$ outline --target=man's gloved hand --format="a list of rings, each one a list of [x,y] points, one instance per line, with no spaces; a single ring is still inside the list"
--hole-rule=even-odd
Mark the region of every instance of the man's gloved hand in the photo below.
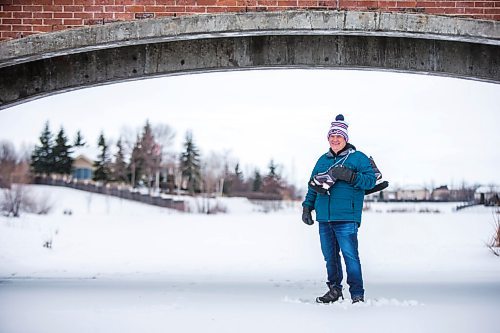
[[[329,168],[328,174],[333,178],[345,181],[351,184],[356,180],[357,174],[353,171],[350,169],[343,166],[338,166],[340,167],[334,167],[330,169]]]
[[[308,207],[304,206],[303,208],[302,219],[303,222],[308,225],[313,225],[314,221],[313,221],[311,213],[312,209]]]
[[[314,178],[312,178],[308,183],[309,188],[310,188],[320,194],[327,194],[329,186],[326,189],[323,185],[323,183],[321,183],[317,180]]]

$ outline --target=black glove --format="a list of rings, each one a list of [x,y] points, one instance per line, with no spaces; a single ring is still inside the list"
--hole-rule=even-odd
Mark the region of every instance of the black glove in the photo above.
[[[314,221],[313,221],[311,213],[312,209],[308,207],[304,206],[303,208],[302,219],[303,222],[308,225],[313,225]]]
[[[328,174],[333,178],[348,182],[348,183],[352,184],[356,180],[357,174],[353,171],[343,166],[338,166],[340,167],[334,167],[330,169],[329,168]]]

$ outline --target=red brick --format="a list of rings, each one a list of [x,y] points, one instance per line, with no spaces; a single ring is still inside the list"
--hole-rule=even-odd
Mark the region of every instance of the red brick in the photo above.
[[[62,19],[44,19],[43,22],[44,25],[62,25]]]
[[[259,6],[277,6],[277,0],[258,0],[257,2]],[[317,4],[317,1],[314,2]]]
[[[12,25],[12,31],[32,31],[32,26],[30,25]]]
[[[83,20],[81,19],[64,19],[63,22],[64,25],[83,25]]]
[[[58,6],[44,5],[43,7],[43,11],[50,12],[62,12],[63,7],[62,6]]]
[[[84,25],[101,25],[105,22],[104,21],[103,19],[86,19],[88,20],[84,20]]]
[[[0,11],[0,18],[12,18],[12,12],[4,12]]]
[[[257,0],[237,0],[237,5],[240,6],[249,7],[253,7],[257,6]]]
[[[378,6],[381,8],[395,7],[396,5],[396,1],[378,1]]]
[[[411,8],[416,7],[416,1],[397,1],[396,6],[396,7],[401,8]]]
[[[52,27],[49,25],[39,25],[41,26],[34,25],[33,27],[33,31],[45,32],[49,32],[52,31]]]
[[[298,0],[297,4],[298,4],[299,7],[308,7],[315,6],[317,5],[317,1],[313,0]]]
[[[73,18],[73,13],[63,12],[55,12],[53,16],[53,18]]]
[[[73,0],[53,0],[53,5],[73,5]]]
[[[358,3],[360,4],[358,5],[362,5],[363,7],[372,8],[377,8],[378,6],[378,1],[363,1]]]
[[[22,38],[22,33],[18,32],[2,32],[2,36],[3,38],[6,37],[10,39]]]
[[[76,5],[78,6],[72,5],[70,6],[63,6],[64,13],[65,12],[82,12],[84,7],[81,5]]]
[[[217,0],[216,4],[218,5],[216,6],[223,6],[232,7],[237,6],[236,1],[237,0]]]
[[[417,1],[416,4],[417,7],[435,7],[437,6],[437,2],[433,1]]]
[[[96,5],[101,5],[106,6],[115,5],[115,1],[113,0],[95,0],[94,3]]]
[[[115,18],[113,13],[95,13],[94,16],[95,19],[113,19]]]
[[[53,13],[51,12],[34,12],[33,14],[33,18],[51,18],[53,17]]]
[[[22,22],[22,24],[39,25],[43,24],[42,23],[42,19],[23,19]]]
[[[175,5],[179,5],[188,6],[196,7],[197,3],[197,0],[176,0],[175,3]]]
[[[74,5],[76,5],[91,6],[95,3],[94,2],[93,0],[74,0]]]
[[[2,24],[20,24],[22,23],[21,19],[15,19],[3,18],[2,20]]]
[[[84,6],[84,12],[94,12],[92,13],[98,12],[102,12],[104,11],[104,7],[102,6]]]
[[[278,6],[283,7],[296,7],[297,3],[297,0],[278,0]]]
[[[156,1],[154,0],[134,0],[136,1],[132,2],[138,5],[155,5],[156,3]]]
[[[73,17],[76,18],[85,19],[89,19],[93,18],[93,13],[79,12],[75,12],[74,14],[73,12]]]
[[[13,12],[13,18],[31,18],[33,17],[33,13],[29,12]]]
[[[133,5],[131,6],[125,6],[125,12],[144,12],[144,6]]]
[[[483,14],[483,10],[485,9],[479,8],[467,8],[469,7],[465,8],[465,14]]]
[[[474,2],[474,6],[477,7],[490,7],[490,2],[488,2],[482,1],[484,2]]]
[[[23,11],[36,12],[40,12],[44,9],[43,8],[41,5],[38,5],[34,6],[23,6]]]
[[[445,14],[464,14],[465,12],[464,8],[445,8]]]
[[[152,6],[148,5],[147,7],[146,5],[144,11],[148,13],[154,13],[163,12],[165,10],[165,6]]]
[[[353,8],[357,7],[357,1],[344,0],[340,0],[339,3],[339,7],[342,8]]]
[[[122,20],[133,20],[134,18],[134,14],[132,13],[115,13],[115,19]]]
[[[186,7],[184,6],[166,6],[165,8],[165,12],[168,13],[174,13],[176,12],[181,13],[186,11]]]
[[[484,10],[484,14],[500,14],[500,8],[485,8]]]
[[[6,25],[0,24],[0,31],[11,31],[12,29],[12,25]]]
[[[22,6],[18,5],[3,5],[3,11],[20,11],[22,10]]]
[[[188,6],[185,8],[186,12],[193,13],[205,13],[206,11],[206,7],[194,6]]]
[[[207,7],[207,12],[214,13],[220,13],[231,12],[235,12],[239,11],[239,7],[233,6],[224,7],[222,6],[216,6],[212,7]]]
[[[51,0],[35,0],[30,2],[26,5],[52,5],[53,3],[53,1]],[[24,5],[23,8],[25,7]]]
[[[125,11],[125,7],[123,6],[104,6],[104,11],[107,12],[123,12]]]
[[[474,2],[472,1],[460,1],[456,2],[456,7],[474,7]]]
[[[196,0],[196,5],[199,6],[215,6],[217,4],[217,0]]]

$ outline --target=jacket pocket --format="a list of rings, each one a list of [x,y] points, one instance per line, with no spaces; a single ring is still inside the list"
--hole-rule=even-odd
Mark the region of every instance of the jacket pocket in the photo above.
[[[351,217],[354,211],[354,204],[352,200],[348,198],[340,198],[336,197],[338,198],[332,198],[331,201],[331,218],[335,220],[338,220],[347,219]]]

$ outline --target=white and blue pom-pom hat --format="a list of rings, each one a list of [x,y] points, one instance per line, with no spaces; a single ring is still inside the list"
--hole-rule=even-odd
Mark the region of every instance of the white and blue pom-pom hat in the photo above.
[[[344,116],[340,113],[331,124],[331,126],[328,132],[327,138],[328,140],[331,135],[342,135],[347,143],[349,139],[348,134],[348,125],[344,120]]]

